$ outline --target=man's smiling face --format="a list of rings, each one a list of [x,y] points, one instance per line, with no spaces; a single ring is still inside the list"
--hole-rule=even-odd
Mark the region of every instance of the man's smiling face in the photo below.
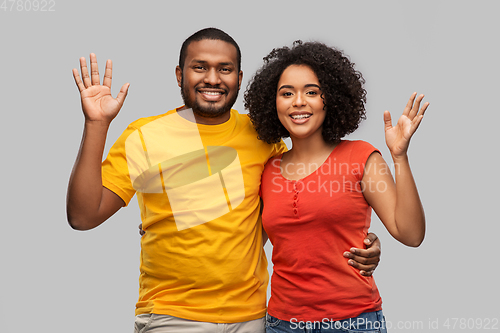
[[[205,123],[214,124],[221,123],[229,119],[229,112],[237,98],[243,74],[237,67],[237,49],[232,45],[224,41],[218,40],[203,39],[203,40],[191,42],[187,48],[187,53],[183,70],[177,65],[176,72],[178,84],[181,88],[182,97],[187,108],[191,108],[198,119]]]

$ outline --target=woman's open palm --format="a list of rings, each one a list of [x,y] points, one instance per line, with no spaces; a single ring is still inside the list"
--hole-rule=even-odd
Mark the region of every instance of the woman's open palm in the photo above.
[[[417,93],[415,91],[410,98],[403,112],[396,125],[392,127],[392,119],[389,111],[385,111],[384,113],[385,133],[386,143],[392,155],[396,157],[405,155],[408,149],[410,140],[420,124],[423,118],[425,112],[430,103],[426,102],[419,111],[420,105],[424,95],[421,95],[416,98]]]

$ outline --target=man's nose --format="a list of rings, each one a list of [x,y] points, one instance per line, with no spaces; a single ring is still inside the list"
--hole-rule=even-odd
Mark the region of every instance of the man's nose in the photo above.
[[[221,83],[219,72],[214,68],[207,70],[204,80],[204,84],[205,83],[212,85],[217,85]]]

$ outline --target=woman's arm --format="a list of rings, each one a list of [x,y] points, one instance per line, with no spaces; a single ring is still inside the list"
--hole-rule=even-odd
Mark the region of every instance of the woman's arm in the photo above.
[[[419,111],[420,104],[424,96],[420,95],[415,101],[416,93],[413,93],[397,125],[393,127],[390,114],[387,110],[384,114],[386,142],[391,154],[394,164],[395,179],[391,174],[390,169],[384,159],[377,153],[373,153],[368,159],[362,181],[365,199],[373,208],[391,235],[396,239],[406,245],[416,247],[420,245],[424,238],[425,232],[425,215],[411,170],[407,153],[410,140],[417,129],[429,104],[425,103]]]
[[[365,169],[365,173],[362,180],[365,198],[372,207],[391,235],[400,242],[408,246],[418,247],[423,240],[425,232],[425,218],[423,209],[413,177],[407,160],[400,163],[400,165],[395,166],[395,183],[388,166],[380,154],[374,152],[368,159]]]

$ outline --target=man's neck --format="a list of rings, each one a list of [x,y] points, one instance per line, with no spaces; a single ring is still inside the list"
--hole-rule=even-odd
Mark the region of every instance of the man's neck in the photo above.
[[[204,117],[197,114],[193,112],[179,112],[180,111],[186,110],[188,109],[185,105],[177,110],[180,116],[185,119],[191,122],[196,122],[197,124],[210,125],[218,125],[227,122],[230,118],[231,112],[229,111],[217,117]]]

